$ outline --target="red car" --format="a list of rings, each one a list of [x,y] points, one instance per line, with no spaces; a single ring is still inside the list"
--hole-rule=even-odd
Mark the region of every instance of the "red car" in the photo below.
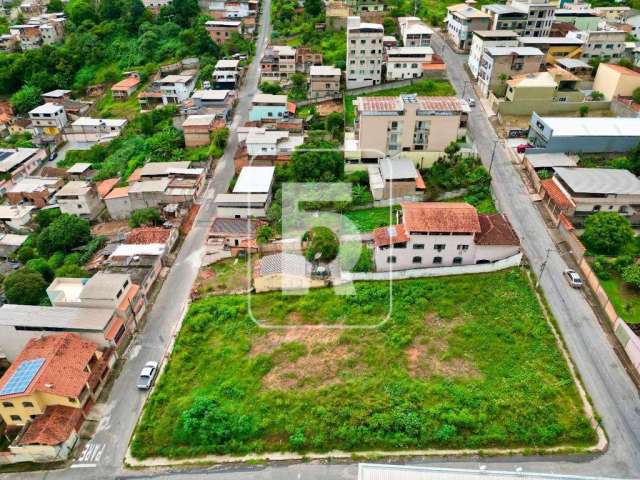
[[[526,144],[521,144],[516,147],[517,151],[517,153],[522,154],[524,154],[527,148],[532,148],[533,146],[533,145],[528,143]]]

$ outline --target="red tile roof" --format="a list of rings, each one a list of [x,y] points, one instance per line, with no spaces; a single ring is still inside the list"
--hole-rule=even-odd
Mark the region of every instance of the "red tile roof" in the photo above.
[[[401,204],[403,213],[403,222],[404,226],[408,232],[439,232],[462,233],[479,233],[481,228],[476,209],[472,205],[465,203],[426,202],[422,203],[405,203]]]
[[[110,178],[112,179],[107,179],[98,183],[96,187],[98,195],[102,199],[106,197],[113,189],[118,182],[119,182],[119,178]]]
[[[0,380],[0,391],[23,361],[44,359],[44,363],[24,392],[5,395],[0,395],[0,399],[19,397],[36,391],[69,397],[78,397],[85,386],[90,374],[85,368],[97,350],[98,345],[73,333],[59,333],[30,339],[11,366]]]
[[[140,180],[142,171],[142,167],[140,167],[132,172],[130,176],[128,177],[127,181],[130,185],[132,183]]]
[[[287,111],[291,114],[295,114],[297,107],[297,106],[295,103],[291,102],[287,102]]]
[[[56,406],[48,406],[43,414],[38,416],[29,425],[24,433],[18,441],[18,445],[47,445],[54,446],[65,442],[76,428],[82,417],[82,410],[79,408],[67,407],[69,406],[54,405]]]
[[[140,79],[132,76],[124,79],[118,82],[112,86],[112,90],[121,91],[128,91],[132,87],[136,86],[140,83]]]
[[[106,199],[111,199],[120,198],[128,196],[129,187],[116,187],[118,188],[114,188],[103,198]]]
[[[139,228],[134,228],[127,237],[124,243],[129,244],[144,244],[161,243],[163,244],[167,242],[171,235],[171,230],[166,228],[158,227],[141,227]]]
[[[557,207],[561,209],[568,209],[575,206],[572,200],[565,193],[559,186],[553,178],[541,181],[541,186],[547,193],[550,198]]]
[[[518,246],[520,243],[518,237],[504,214],[492,214],[488,215],[482,214],[479,217],[481,228],[481,232],[476,235],[475,243],[479,245],[507,245]]]
[[[388,227],[382,227],[378,228],[373,231],[373,238],[375,246],[385,246],[387,245],[401,243],[409,241],[409,237],[406,232],[404,225],[399,224]]]

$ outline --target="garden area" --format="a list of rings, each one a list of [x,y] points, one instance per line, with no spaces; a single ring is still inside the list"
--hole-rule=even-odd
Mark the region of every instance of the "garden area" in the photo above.
[[[158,456],[181,458],[210,454],[240,454],[285,451],[309,452],[457,448],[587,446],[595,442],[595,435],[583,413],[575,385],[523,270],[517,269],[491,274],[400,281],[393,283],[393,309],[387,322],[369,329],[267,329],[257,327],[248,314],[246,296],[210,297],[192,304],[166,368],[146,406],[132,442],[132,453],[137,459]],[[330,289],[315,289],[305,296],[283,296],[280,292],[252,295],[252,311],[263,321],[281,325],[321,324],[371,326],[386,316],[389,305],[389,285],[385,282],[357,282],[354,296],[338,296]]]
[[[359,96],[397,96],[403,94],[416,94],[420,96],[446,96],[455,95],[455,90],[449,81],[445,80],[438,80],[422,79],[416,81],[412,85],[390,88],[362,94]],[[344,95],[344,107],[345,125],[350,126],[354,125],[356,113],[353,103],[355,96]]]

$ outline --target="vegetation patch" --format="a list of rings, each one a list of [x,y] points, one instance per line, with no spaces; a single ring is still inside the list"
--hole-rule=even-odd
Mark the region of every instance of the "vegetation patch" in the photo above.
[[[222,260],[202,269],[199,274],[196,284],[196,290],[199,295],[214,294],[234,293],[247,290],[249,286],[247,267],[247,260],[239,258],[231,258]]]
[[[583,412],[577,389],[522,270],[514,269],[493,274],[399,281],[393,284],[393,311],[387,323],[372,329],[316,329],[313,324],[366,325],[389,305],[387,282],[356,282],[354,296],[337,296],[329,289],[316,289],[303,296],[284,296],[277,292],[251,296],[252,311],[279,325],[312,324],[303,329],[261,329],[250,318],[246,296],[209,297],[193,304],[180,332],[171,359],[148,402],[132,443],[132,453],[138,458],[157,456],[180,458],[209,454],[239,454],[281,451],[346,451],[460,448],[582,446],[595,442],[595,434]]]

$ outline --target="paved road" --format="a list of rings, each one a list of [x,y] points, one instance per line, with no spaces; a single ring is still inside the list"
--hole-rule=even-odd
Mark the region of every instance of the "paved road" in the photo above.
[[[203,195],[201,207],[192,229],[186,238],[153,306],[148,315],[143,329],[137,336],[127,355],[127,360],[121,373],[114,384],[96,434],[69,470],[44,473],[6,475],[2,478],[61,479],[114,478],[120,473],[130,437],[146,399],[146,394],[138,391],[135,386],[138,374],[147,360],[159,360],[166,354],[172,337],[187,307],[190,291],[201,264],[208,228],[215,213],[214,197],[217,192],[225,191],[234,173],[233,160],[238,142],[236,127],[247,121],[251,99],[256,92],[259,75],[259,60],[270,36],[271,27],[269,18],[271,0],[262,0],[263,12],[260,31],[257,43],[255,59],[248,69],[244,84],[240,91],[230,136],[224,155],[218,162],[212,179]]]

